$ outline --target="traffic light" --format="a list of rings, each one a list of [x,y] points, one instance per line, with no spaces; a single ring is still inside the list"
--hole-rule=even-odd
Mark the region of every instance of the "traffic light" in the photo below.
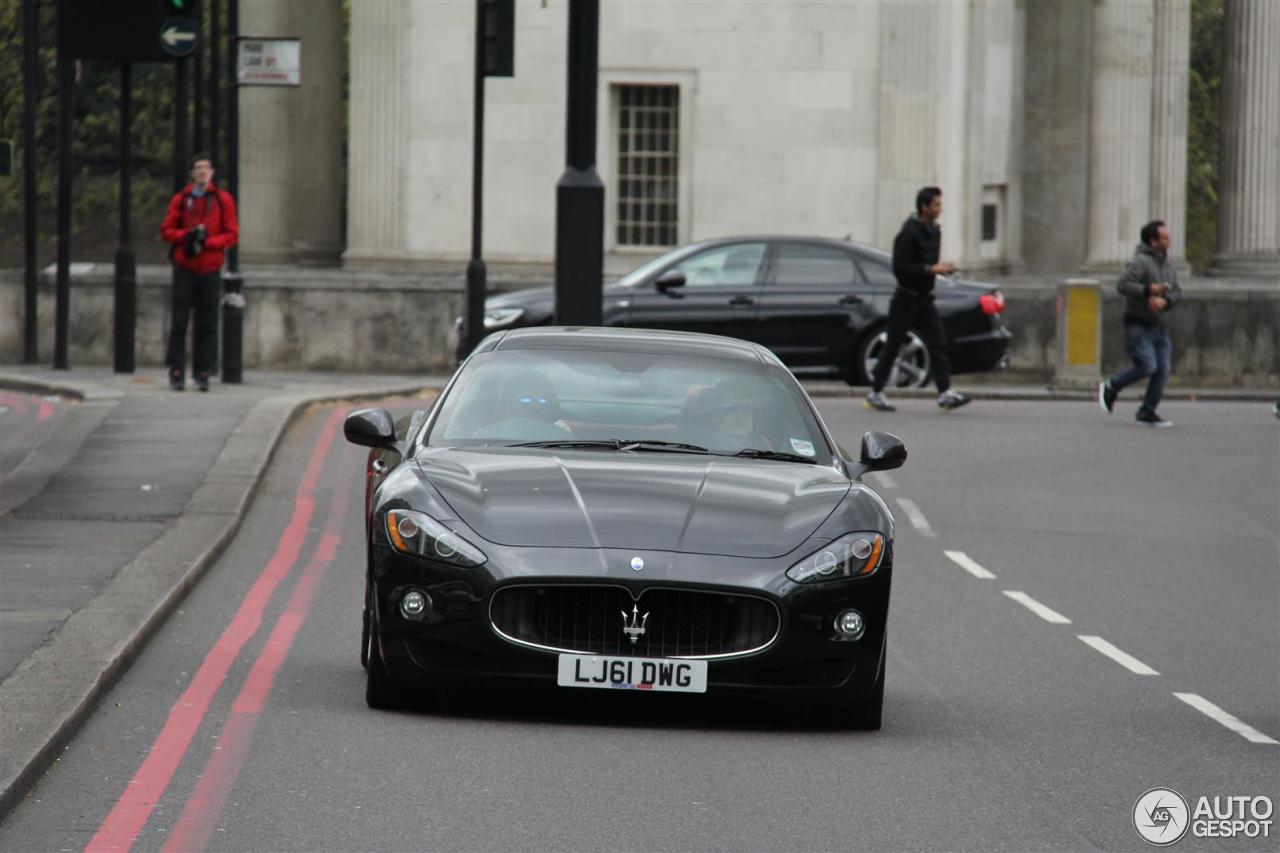
[[[200,45],[201,0],[62,0],[57,0],[59,57],[70,59],[103,60],[117,62],[151,62],[168,61],[192,54]]]
[[[482,70],[485,77],[514,77],[514,55],[515,15],[514,0],[479,0],[478,8],[480,32]]]

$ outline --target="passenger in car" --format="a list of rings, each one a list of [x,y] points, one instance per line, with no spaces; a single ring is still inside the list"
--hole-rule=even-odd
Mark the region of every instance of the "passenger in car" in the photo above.
[[[704,426],[698,443],[710,448],[739,450],[749,448],[771,449],[772,445],[759,430],[757,405],[750,392],[740,381],[731,379],[708,388],[703,389],[693,402],[693,414],[702,416]]]

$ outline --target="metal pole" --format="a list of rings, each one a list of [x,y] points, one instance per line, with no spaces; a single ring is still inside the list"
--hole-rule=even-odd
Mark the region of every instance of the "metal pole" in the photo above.
[[[193,114],[193,151],[204,151],[204,78],[203,47],[205,42],[203,6],[199,6],[196,19],[197,45],[192,58],[193,70],[194,109]]]
[[[470,353],[485,336],[483,319],[486,285],[486,268],[482,258],[484,106],[483,33],[483,5],[481,0],[476,0],[473,118],[472,229],[471,255],[466,274],[467,289],[466,298],[466,331],[465,352]]]
[[[222,168],[221,156],[221,114],[222,110],[221,93],[221,13],[220,0],[212,0],[210,11],[211,37],[210,42],[210,137],[209,149],[215,168]]]
[[[186,184],[189,176],[188,159],[190,155],[189,146],[189,71],[186,59],[176,59],[175,64],[174,137],[173,159],[174,179],[174,191],[180,191]]]
[[[599,0],[569,0],[566,152],[567,166],[557,184],[555,316],[557,324],[594,326],[602,323],[604,188],[595,168],[596,138],[599,8]]]
[[[239,89],[237,73],[237,63],[239,28],[238,0],[228,0],[227,38],[229,51],[228,68],[228,116],[227,139],[228,156],[227,187],[239,207],[240,199],[238,184],[239,150]],[[237,246],[228,251],[228,270],[233,273],[239,271]]]
[[[114,370],[118,373],[133,373],[135,368],[136,258],[131,239],[131,126],[132,119],[131,65],[127,61],[121,65],[120,74],[121,97],[120,110],[119,245],[115,259],[114,304]]]
[[[37,246],[37,196],[36,117],[38,94],[38,0],[23,0],[24,98],[23,143],[24,165],[24,245],[25,267],[24,310],[24,364],[34,364],[37,360],[38,263]]]
[[[56,299],[55,316],[55,346],[54,369],[68,369],[68,350],[70,238],[71,226],[72,164],[71,148],[72,136],[73,91],[75,83],[75,69],[73,59],[58,58],[58,94],[59,148],[58,181]]]

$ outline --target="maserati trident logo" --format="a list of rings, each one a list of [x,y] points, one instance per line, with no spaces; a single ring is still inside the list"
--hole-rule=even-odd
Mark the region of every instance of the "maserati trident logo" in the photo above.
[[[628,635],[633,645],[637,642],[638,638],[646,633],[646,626],[649,613],[640,614],[638,610],[638,606],[633,604],[633,609],[630,615],[624,611],[620,611],[623,621],[623,632]]]

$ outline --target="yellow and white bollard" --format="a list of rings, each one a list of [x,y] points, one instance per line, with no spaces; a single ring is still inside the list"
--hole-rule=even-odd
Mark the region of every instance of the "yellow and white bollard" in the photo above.
[[[1057,350],[1054,379],[1054,387],[1094,387],[1101,379],[1102,338],[1101,333],[1102,298],[1100,281],[1091,279],[1067,279],[1059,284],[1056,308]]]

